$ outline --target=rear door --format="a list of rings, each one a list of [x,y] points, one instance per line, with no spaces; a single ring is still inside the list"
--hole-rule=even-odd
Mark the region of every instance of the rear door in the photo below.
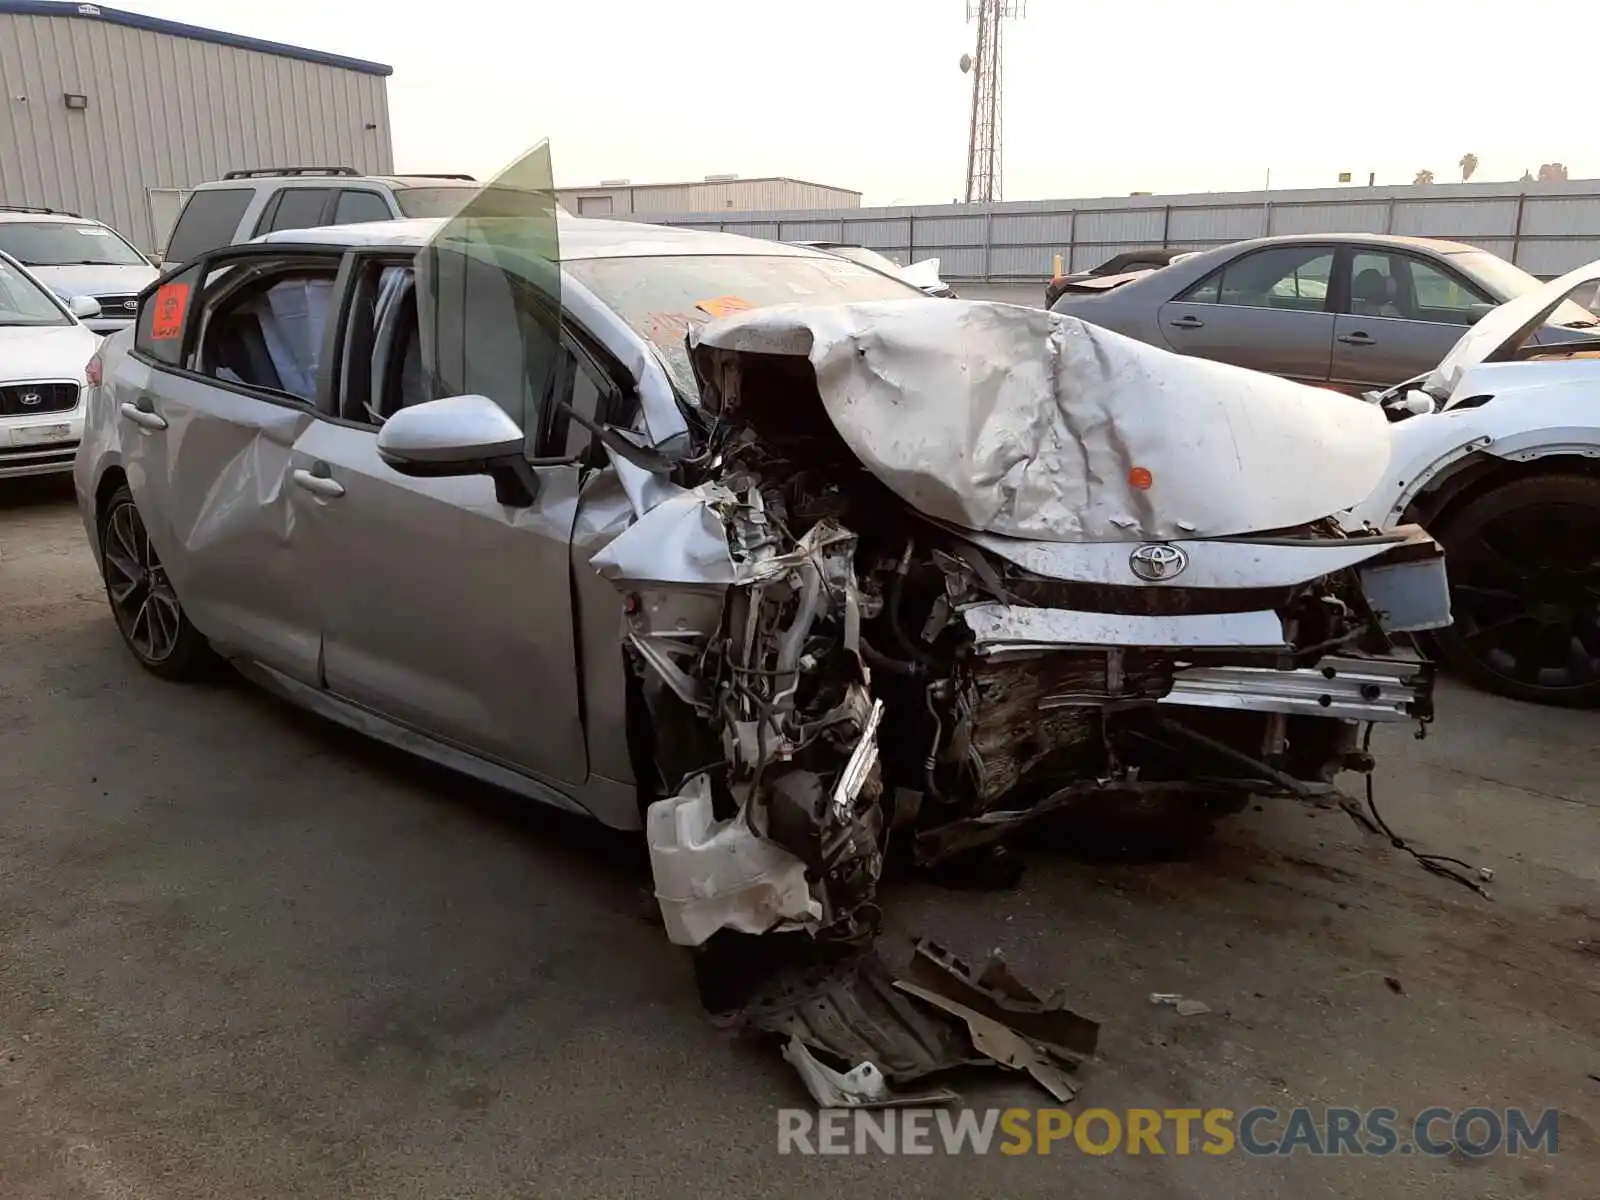
[[[123,359],[111,381],[128,483],[158,554],[194,624],[225,653],[251,657],[308,684],[318,679],[320,632],[313,588],[294,508],[291,456],[296,440],[313,422],[317,368],[326,327],[326,306],[341,265],[340,253],[323,248],[256,246],[217,252],[165,281],[143,297],[132,352]]]
[[[1332,382],[1340,388],[1356,392],[1389,387],[1434,369],[1467,329],[1496,305],[1482,289],[1437,260],[1384,248],[1349,248],[1347,273],[1340,274],[1349,280],[1335,324]]]
[[[294,448],[294,470],[315,488],[305,523],[321,607],[325,685],[333,694],[491,760],[566,786],[584,782],[589,763],[580,715],[569,552],[581,483],[578,463],[537,457],[552,437],[552,405],[571,389],[570,362],[552,322],[526,308],[527,292],[507,288],[492,263],[468,279],[452,269],[435,272],[419,290],[411,259],[362,258],[343,318],[336,406],[301,432]],[[523,426],[538,485],[534,503],[525,509],[501,504],[488,477],[416,478],[391,470],[377,455],[377,433],[383,422],[401,407],[471,391],[497,400]]]
[[[1331,245],[1281,245],[1250,251],[1228,262],[1159,308],[1160,330],[1169,347],[1178,352],[1230,363],[1310,383],[1325,383],[1329,376],[1335,318],[1330,308],[1335,251]]]

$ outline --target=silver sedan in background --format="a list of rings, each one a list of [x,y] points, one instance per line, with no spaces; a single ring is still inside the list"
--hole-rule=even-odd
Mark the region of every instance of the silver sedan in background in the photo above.
[[[1114,287],[1074,290],[1070,285],[1051,308],[1157,346],[1354,393],[1389,387],[1432,369],[1471,325],[1497,305],[1542,286],[1535,277],[1494,254],[1469,245],[1431,239],[1365,234],[1325,234],[1252,239],[1197,253],[1160,269],[1128,277]],[[1540,336],[1552,341],[1576,336],[1555,323]]]

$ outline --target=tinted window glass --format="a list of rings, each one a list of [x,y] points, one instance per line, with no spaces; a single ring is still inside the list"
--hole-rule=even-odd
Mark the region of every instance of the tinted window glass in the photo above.
[[[339,192],[333,221],[335,225],[387,220],[393,216],[382,196],[375,192],[361,190],[347,189]]]
[[[1356,316],[1400,318],[1406,315],[1402,308],[1402,289],[1395,266],[1395,257],[1385,252],[1361,251],[1352,255],[1351,278],[1350,312]]]
[[[315,188],[285,188],[281,191],[266,228],[259,232],[267,232],[288,229],[304,229],[324,225],[323,214],[331,189]]]
[[[96,265],[148,265],[144,257],[107,227],[99,223],[51,222],[0,222],[0,249],[27,266]]]
[[[240,221],[254,194],[252,189],[211,189],[196,191],[191,195],[171,235],[164,258],[170,262],[187,262],[211,250],[233,243]]]
[[[1467,325],[1473,324],[1495,306],[1494,301],[1477,288],[1425,261],[1407,256],[1401,260],[1410,267],[1410,279],[1417,319],[1440,323]]]

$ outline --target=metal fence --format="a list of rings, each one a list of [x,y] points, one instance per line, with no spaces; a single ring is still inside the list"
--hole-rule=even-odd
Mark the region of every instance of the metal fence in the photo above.
[[[871,247],[904,264],[938,256],[943,277],[958,282],[1029,282],[1050,277],[1058,254],[1068,270],[1088,269],[1121,251],[1156,246],[1195,249],[1266,235],[1365,232],[1437,237],[1475,244],[1548,278],[1600,258],[1600,179],[1547,184],[1447,184],[1257,192],[856,209],[651,215],[653,221],[786,241],[834,241]]]

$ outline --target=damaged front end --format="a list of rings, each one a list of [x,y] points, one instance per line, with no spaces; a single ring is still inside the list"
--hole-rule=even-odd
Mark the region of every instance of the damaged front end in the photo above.
[[[1367,430],[1364,405],[1306,418],[1342,398],[1154,351],[1070,320],[1000,305],[912,305],[747,313],[703,330],[693,355],[702,385],[703,448],[674,484],[657,483],[638,520],[594,561],[625,592],[629,651],[649,714],[660,799],[649,809],[648,834],[660,905],[673,941],[700,946],[718,933],[806,932],[817,942],[862,947],[878,929],[875,895],[891,841],[923,869],[973,860],[1033,821],[1064,811],[1104,813],[1166,801],[1199,815],[1240,809],[1251,795],[1327,796],[1337,771],[1371,767],[1356,741],[1360,723],[1430,718],[1432,672],[1409,648],[1409,633],[1449,622],[1441,551],[1421,530],[1351,537],[1309,505],[1335,511],[1382,469],[1382,416]],[[1160,399],[1182,384],[1189,418],[1232,421],[1225,467]],[[1294,440],[1323,463],[1272,491],[1273,460]]]

